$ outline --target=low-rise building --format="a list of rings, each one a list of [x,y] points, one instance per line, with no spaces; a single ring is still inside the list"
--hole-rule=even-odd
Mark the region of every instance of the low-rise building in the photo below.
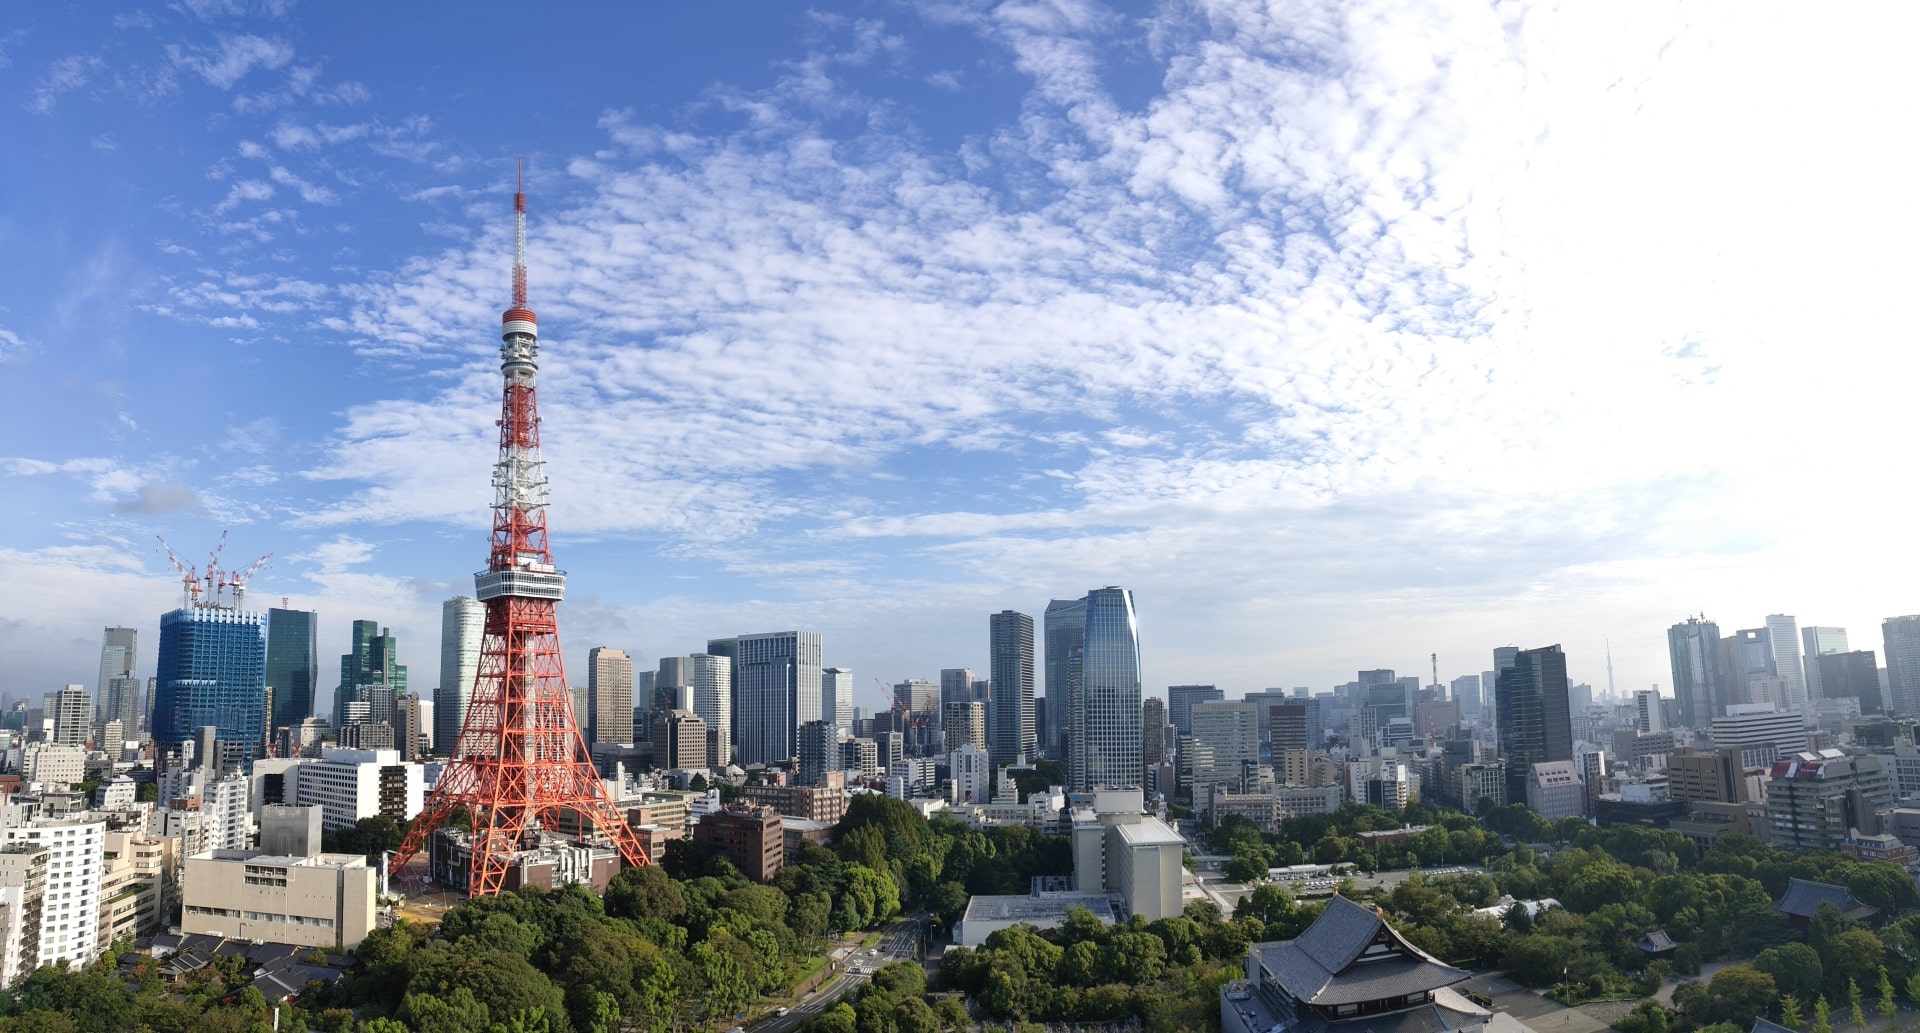
[[[379,874],[361,855],[325,854],[303,857],[268,854],[251,850],[214,850],[188,858],[184,865],[182,931],[311,946],[353,948],[374,928]]]
[[[830,785],[816,786],[779,786],[751,785],[743,788],[744,798],[749,804],[768,807],[781,815],[831,823],[839,821],[846,812],[846,794],[843,788]]]
[[[763,884],[769,882],[784,864],[785,844],[780,816],[769,807],[729,809],[705,815],[694,828],[694,843],[709,846],[727,858],[747,877]]]
[[[174,841],[137,830],[106,831],[103,855],[99,942],[104,945],[150,935],[159,930],[165,917],[164,906],[171,884],[171,875],[175,862],[170,850]]]
[[[1547,761],[1531,765],[1526,785],[1528,808],[1551,822],[1572,816],[1584,816],[1586,808],[1584,786],[1572,761]]]
[[[954,944],[975,948],[981,947],[992,933],[1017,925],[1028,925],[1041,930],[1056,928],[1064,921],[1069,910],[1076,907],[1088,909],[1103,925],[1113,926],[1116,917],[1108,896],[1103,892],[1035,892],[1024,895],[982,895],[971,897],[962,918],[955,924]]]

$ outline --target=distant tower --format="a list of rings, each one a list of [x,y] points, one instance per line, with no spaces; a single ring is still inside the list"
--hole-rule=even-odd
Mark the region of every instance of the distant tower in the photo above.
[[[434,695],[434,730],[435,752],[442,756],[451,757],[458,755],[457,742],[465,721],[468,701],[476,678],[485,621],[484,607],[473,597],[455,596],[443,602],[441,638],[440,680]]]
[[[1037,744],[1034,717],[1034,622],[1028,614],[1012,610],[1004,610],[990,615],[990,690],[994,697],[989,708],[988,751],[993,765],[1029,762],[1035,759]]]
[[[634,663],[623,650],[610,647],[596,647],[589,651],[589,674],[590,740],[595,743],[632,744],[635,740],[633,721],[634,689]]]
[[[1136,786],[1142,777],[1140,664],[1137,623],[1131,592],[1116,586],[1090,591],[1086,597],[1086,629],[1076,671],[1070,658],[1069,789],[1082,792],[1102,786]]]
[[[499,456],[494,473],[493,527],[488,569],[476,576],[476,596],[487,608],[479,671],[460,738],[459,754],[449,763],[388,870],[397,874],[459,805],[471,812],[473,842],[467,888],[471,897],[501,894],[514,854],[542,830],[558,830],[563,813],[570,812],[612,841],[630,865],[646,865],[650,860],[587,759],[588,751],[576,720],[562,662],[555,610],[564,593],[565,575],[553,565],[546,523],[547,484],[541,454],[535,383],[538,349],[535,313],[527,308],[525,253],[525,193],[515,194],[515,246],[512,307],[503,314],[501,365],[504,380]]]
[[[137,647],[137,630],[132,628],[109,627],[104,630],[99,677],[95,700],[100,721],[121,720],[124,728],[130,731],[138,727],[141,710],[139,706],[140,682],[134,675]]]

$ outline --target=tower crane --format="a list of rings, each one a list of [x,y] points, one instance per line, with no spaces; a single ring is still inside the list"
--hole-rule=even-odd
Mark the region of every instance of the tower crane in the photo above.
[[[230,574],[225,580],[225,584],[231,587],[234,609],[240,610],[248,582],[262,569],[266,566],[274,553],[270,552],[255,561],[243,571]]]
[[[181,562],[163,537],[155,535],[165,552],[168,560],[182,576],[183,584],[183,606],[191,607],[197,604],[201,588],[201,583],[196,569]]]

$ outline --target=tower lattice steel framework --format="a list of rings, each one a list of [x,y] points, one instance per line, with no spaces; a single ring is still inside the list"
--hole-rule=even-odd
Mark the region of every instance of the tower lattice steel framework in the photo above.
[[[501,366],[504,382],[488,570],[475,575],[476,596],[485,605],[485,625],[476,680],[453,757],[388,869],[397,875],[458,806],[466,806],[472,819],[472,853],[468,884],[470,897],[501,893],[512,856],[542,830],[556,830],[562,812],[574,811],[583,834],[590,826],[611,841],[630,865],[648,865],[649,859],[588,760],[563,669],[555,610],[564,593],[565,575],[552,564],[546,521],[547,484],[541,459],[535,385],[538,345],[535,313],[527,307],[524,183],[515,193],[515,245],[512,307],[502,314]]]

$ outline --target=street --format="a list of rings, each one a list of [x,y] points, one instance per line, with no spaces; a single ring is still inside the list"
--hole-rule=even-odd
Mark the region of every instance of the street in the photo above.
[[[918,945],[926,928],[927,916],[918,913],[889,927],[875,947],[858,950],[847,958],[847,967],[781,1016],[769,1016],[746,1026],[753,1033],[787,1033],[833,1005],[849,990],[862,984],[870,978],[872,972],[891,962],[915,959]]]

